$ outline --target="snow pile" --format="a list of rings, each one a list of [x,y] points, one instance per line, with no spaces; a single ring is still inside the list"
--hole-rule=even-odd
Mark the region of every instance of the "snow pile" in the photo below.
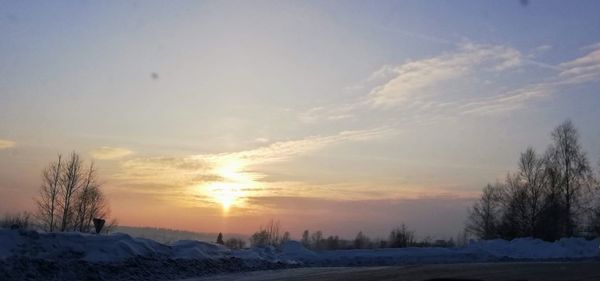
[[[142,280],[146,281],[180,279],[225,272],[235,272],[262,269],[277,269],[298,266],[293,263],[283,263],[277,259],[277,251],[273,248],[232,251],[223,246],[199,241],[185,240],[176,242],[171,245],[162,244],[152,240],[141,238],[134,238],[126,234],[97,235],[77,233],[40,233],[33,231],[24,231],[0,229],[0,280],[127,280]]]
[[[438,248],[400,248],[343,250],[337,250],[313,252],[304,248],[299,244],[284,245],[281,256],[286,258],[286,260],[294,260],[308,265],[329,266],[354,266],[377,265],[412,264],[439,263],[451,263],[490,260],[489,255],[485,253],[480,253],[476,255],[464,249]]]
[[[109,236],[74,233],[38,233],[33,231],[27,232],[23,232],[0,230],[0,244],[10,244],[9,250],[0,250],[0,257],[7,257],[11,255],[18,256],[23,256],[36,259],[53,259],[69,257],[75,257],[85,261],[100,262],[121,261],[129,258],[141,256],[151,256],[168,254],[168,247],[151,240],[137,238],[133,238],[125,234],[114,234]]]
[[[509,260],[529,260],[533,261],[554,260],[575,260],[600,258],[600,239],[588,240],[581,238],[565,238],[555,242],[546,242],[541,240],[529,238],[523,238],[510,241],[502,240],[495,240],[472,242],[469,246],[462,248],[441,248],[437,247],[423,248],[397,248],[361,250],[342,250],[314,252],[306,249],[298,242],[289,242],[283,246],[280,256],[284,260],[294,260],[308,265],[331,266],[383,265],[404,264],[458,263],[471,262],[485,262]]]
[[[193,240],[183,240],[167,245],[143,238],[134,238],[126,234],[97,235],[77,233],[43,233],[8,230],[0,230],[0,259],[11,257],[52,260],[59,259],[74,259],[89,262],[116,263],[141,257],[154,259],[195,260],[218,260],[235,258],[244,261],[252,261],[293,264],[324,265],[427,263],[484,261],[508,259],[529,260],[574,259],[595,258],[599,257],[600,239],[588,240],[581,238],[565,238],[552,243],[530,238],[523,238],[510,241],[494,240],[473,242],[465,248],[411,248],[317,251],[311,251],[296,241],[288,241],[279,250],[272,247],[238,250],[230,250],[221,245]]]
[[[223,258],[231,255],[231,250],[221,245],[214,244],[195,240],[182,240],[174,243],[171,247],[173,251],[172,257],[178,259],[202,259],[219,258]]]
[[[590,241],[580,238],[562,239],[553,243],[527,238],[510,241],[496,240],[472,242],[469,246],[462,248],[412,248],[312,251],[295,241],[288,241],[278,249],[273,247],[255,248],[240,250],[230,250],[220,245],[192,240],[184,240],[167,245],[143,238],[134,238],[126,234],[97,235],[76,233],[39,233],[32,231],[0,230],[0,280],[23,280],[32,278],[42,280],[80,280],[84,279],[111,280],[159,280],[185,278],[215,273],[284,268],[303,266],[380,266],[384,265],[489,262],[516,260],[531,261],[599,259],[600,239]]]

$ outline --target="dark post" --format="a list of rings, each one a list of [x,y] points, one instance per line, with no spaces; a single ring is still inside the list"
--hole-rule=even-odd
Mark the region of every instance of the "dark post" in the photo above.
[[[105,220],[103,219],[95,218],[94,217],[93,222],[95,228],[96,234],[99,234],[103,227],[105,223]]]

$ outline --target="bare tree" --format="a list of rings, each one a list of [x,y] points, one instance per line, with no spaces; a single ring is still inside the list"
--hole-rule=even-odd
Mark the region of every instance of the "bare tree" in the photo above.
[[[544,204],[545,194],[546,175],[543,158],[538,157],[534,149],[530,147],[523,153],[522,152],[519,162],[519,177],[522,187],[525,191],[526,203],[526,216],[527,222],[525,231],[527,236],[538,237],[540,233],[539,227]]]
[[[370,243],[370,240],[368,236],[364,235],[362,231],[359,231],[357,235],[354,240],[354,248],[359,249],[363,249],[368,247]]]
[[[74,214],[73,206],[74,204],[76,194],[81,187],[82,175],[82,161],[77,153],[73,152],[65,164],[64,170],[61,179],[61,195],[62,199],[61,203],[61,220],[60,231],[64,231],[68,230],[72,227]]]
[[[301,243],[302,243],[304,247],[310,247],[310,235],[309,230],[304,230],[303,235],[302,233]]]
[[[561,195],[564,206],[564,229],[563,231],[565,236],[574,236],[577,224],[576,220],[578,203],[585,188],[589,181],[591,174],[591,170],[586,157],[580,146],[578,132],[571,121],[567,120],[556,128],[551,135],[554,143],[548,149],[549,160],[556,169]]]
[[[279,245],[281,241],[280,230],[280,225],[279,221],[276,221],[270,220],[265,229],[267,231],[269,244],[272,245]]]
[[[502,238],[511,239],[518,237],[528,236],[529,226],[529,199],[528,195],[527,184],[522,180],[518,174],[509,174],[506,176],[505,184],[500,188],[501,192],[500,202],[502,207],[500,224],[498,229],[498,233]]]
[[[409,230],[404,223],[400,227],[395,229],[391,231],[389,237],[388,246],[392,248],[403,248],[412,246],[415,242],[415,237],[414,232]]]
[[[520,155],[518,172],[514,174],[509,173],[503,186],[498,188],[486,187],[481,199],[476,203],[470,213],[467,230],[480,238],[487,239],[498,237],[509,239],[526,236],[530,236],[550,241],[565,237],[595,232],[594,224],[600,224],[600,205],[593,187],[598,185],[585,154],[579,143],[577,131],[571,121],[567,120],[552,131],[552,142],[542,158],[530,147]],[[498,223],[498,216],[502,217]]]
[[[40,196],[36,201],[38,206],[38,210],[36,216],[47,231],[69,231],[73,230],[83,232],[90,232],[92,229],[92,222],[94,218],[106,218],[109,214],[109,209],[107,200],[102,191],[98,182],[93,162],[90,165],[88,170],[83,167],[83,162],[77,153],[73,152],[67,161],[63,161],[61,156],[58,157],[58,161],[50,163],[43,173],[43,182],[40,188]]]
[[[26,230],[30,228],[32,224],[31,221],[31,217],[30,213],[26,212],[22,212],[24,213],[9,214],[5,214],[3,218],[1,219],[0,220],[0,228],[13,229],[21,229]]]
[[[225,246],[231,249],[237,250],[238,249],[242,249],[245,247],[246,241],[240,238],[228,238],[224,243]]]
[[[310,237],[310,242],[311,248],[317,250],[323,250],[325,246],[325,242],[323,234],[321,230],[319,230],[314,232],[313,232]]]
[[[43,229],[47,231],[52,232],[56,229],[60,188],[60,183],[62,171],[62,156],[58,154],[58,159],[56,162],[52,162],[43,172],[42,177],[42,184],[40,188],[40,197],[36,200],[37,208],[36,216]]]
[[[257,232],[254,233],[250,238],[250,243],[252,247],[265,247],[270,245],[269,243],[268,234],[266,230],[262,229]]]
[[[280,243],[283,244],[291,240],[291,236],[289,232],[287,231],[285,231],[281,239]]]
[[[562,225],[565,220],[564,215],[564,206],[562,198],[561,176],[559,164],[552,160],[554,152],[549,149],[546,152],[544,156],[544,163],[545,185],[544,190],[545,196],[543,208],[540,220],[540,234],[542,239],[548,241],[554,241],[562,237],[564,233]]]
[[[473,234],[481,239],[492,239],[498,237],[498,230],[501,206],[500,207],[501,191],[501,185],[499,184],[494,185],[488,184],[483,190],[481,198],[477,201],[469,212],[469,216],[467,224],[466,231]]]
[[[96,171],[92,162],[89,168],[85,173],[85,177],[82,181],[82,186],[77,194],[75,204],[76,208],[75,213],[74,230],[82,232],[90,232],[92,229],[92,222],[94,218],[103,218],[108,216],[108,206],[105,197],[102,192],[96,178]]]
[[[592,179],[593,181],[592,185],[594,186],[593,191],[593,196],[594,200],[593,204],[590,209],[589,219],[589,223],[588,227],[589,233],[596,237],[600,237],[600,160],[598,163],[598,171],[595,177]]]
[[[279,221],[270,220],[265,227],[261,226],[259,230],[250,237],[250,241],[252,246],[264,247],[265,246],[272,246],[279,247],[283,241],[280,232],[280,225]]]
[[[338,236],[336,234],[335,236],[331,235],[326,239],[326,249],[329,250],[336,250],[340,248],[340,240]]]

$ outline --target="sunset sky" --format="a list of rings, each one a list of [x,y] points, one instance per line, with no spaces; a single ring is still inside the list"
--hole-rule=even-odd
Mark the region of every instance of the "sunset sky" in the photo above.
[[[276,219],[297,238],[304,228],[351,238],[360,230],[372,236],[385,237],[391,228],[405,222],[421,236],[452,237],[463,228],[467,209],[485,184],[502,178],[515,167],[519,154],[529,145],[542,152],[550,142],[550,130],[569,117],[579,129],[582,145],[596,169],[600,158],[600,4],[596,1],[528,1],[32,1],[0,1],[0,213],[32,210],[41,180],[41,170],[60,153],[78,152],[96,164],[114,215],[122,225],[156,226],[197,231],[251,233],[270,219]]]

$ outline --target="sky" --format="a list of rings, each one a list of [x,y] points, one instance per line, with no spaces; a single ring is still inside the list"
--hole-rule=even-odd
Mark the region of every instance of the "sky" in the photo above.
[[[352,238],[359,230],[374,237],[386,237],[390,230],[404,222],[420,236],[453,237],[463,229],[468,208],[486,183],[503,179],[508,172],[516,170],[518,155],[530,145],[541,153],[550,143],[550,130],[570,118],[579,130],[581,143],[595,167],[600,159],[600,22],[598,1],[527,1],[0,1],[0,212],[33,211],[43,168],[60,155],[76,151],[89,162],[94,162],[111,206],[111,213],[122,225],[163,227],[208,232],[251,233],[271,219],[276,220],[297,239],[305,228]]]

